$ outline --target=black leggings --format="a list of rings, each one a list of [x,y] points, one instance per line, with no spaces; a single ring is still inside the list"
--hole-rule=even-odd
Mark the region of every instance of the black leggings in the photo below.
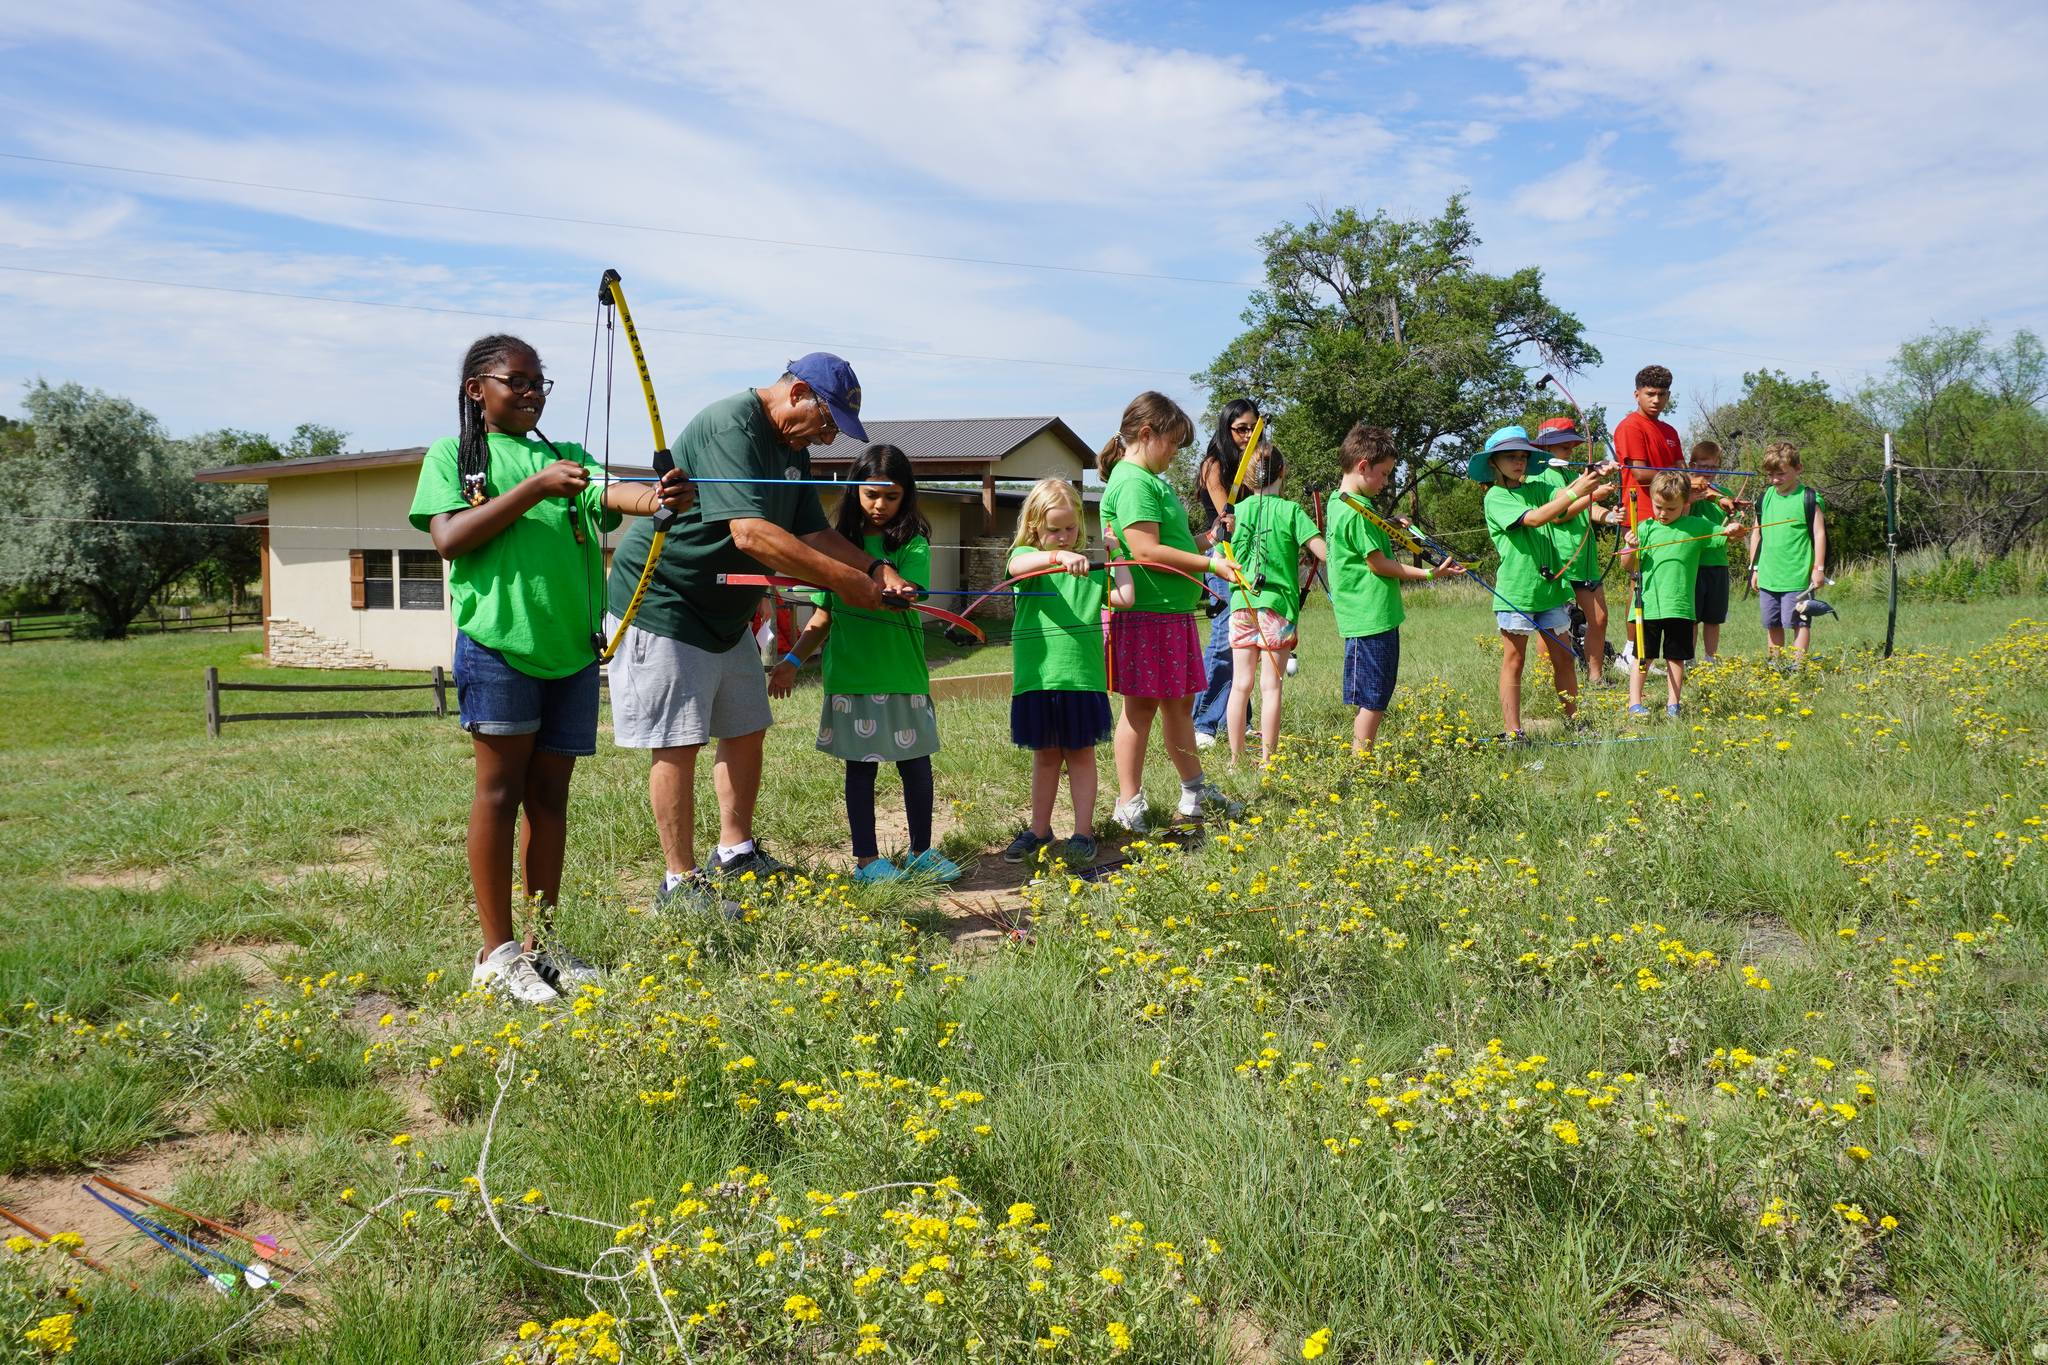
[[[850,761],[846,763],[844,796],[855,857],[870,860],[878,855],[875,808],[875,792],[879,763]],[[931,830],[934,795],[933,769],[929,755],[895,763],[902,782],[911,854],[921,854],[931,847]]]

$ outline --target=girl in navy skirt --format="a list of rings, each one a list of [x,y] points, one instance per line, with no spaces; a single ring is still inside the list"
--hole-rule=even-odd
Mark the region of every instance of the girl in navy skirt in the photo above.
[[[1071,867],[1091,865],[1097,853],[1093,835],[1098,785],[1096,747],[1113,733],[1114,725],[1108,700],[1104,647],[1105,609],[1130,607],[1136,598],[1129,568],[1092,569],[1081,550],[1087,538],[1081,498],[1069,482],[1049,478],[1036,483],[1023,504],[1007,566],[1010,576],[1047,572],[1035,582],[1046,590],[1017,597],[1012,636],[1013,669],[1012,742],[1033,752],[1030,824],[1004,849],[1005,862],[1023,863],[1053,845],[1052,816],[1063,768],[1068,776],[1075,832],[1063,855]]]

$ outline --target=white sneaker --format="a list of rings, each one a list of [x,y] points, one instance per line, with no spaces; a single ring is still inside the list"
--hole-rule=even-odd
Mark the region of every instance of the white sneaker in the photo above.
[[[478,960],[473,968],[472,985],[483,987],[529,1005],[550,1003],[560,1000],[560,994],[544,980],[536,969],[534,955],[525,951],[517,939],[502,944]]]
[[[1216,734],[1197,730],[1195,734],[1195,745],[1198,750],[1207,750],[1213,748],[1218,742]]]
[[[1227,818],[1234,818],[1243,812],[1243,804],[1229,798],[1212,782],[1204,781],[1198,790],[1191,792],[1183,788],[1177,807],[1178,817],[1185,819],[1199,818],[1205,806],[1217,809]]]
[[[1130,833],[1143,834],[1149,831],[1151,823],[1147,798],[1142,791],[1128,801],[1119,803],[1114,807],[1111,818],[1113,823]]]
[[[1299,663],[1297,656],[1290,653],[1287,659],[1284,672],[1286,676],[1293,677],[1298,673]]]

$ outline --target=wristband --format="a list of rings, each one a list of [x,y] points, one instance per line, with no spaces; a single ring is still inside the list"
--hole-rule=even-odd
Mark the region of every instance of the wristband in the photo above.
[[[871,560],[864,570],[864,576],[872,580],[876,568],[886,566],[887,560],[878,557]]]
[[[782,662],[790,665],[800,671],[804,661],[796,654],[793,649],[783,656]]]
[[[1435,571],[1433,567],[1424,567],[1422,571],[1422,576],[1424,580],[1433,580],[1435,575]]]

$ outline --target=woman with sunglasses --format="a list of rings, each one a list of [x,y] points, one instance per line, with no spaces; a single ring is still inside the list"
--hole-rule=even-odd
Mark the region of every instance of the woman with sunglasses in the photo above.
[[[1227,538],[1235,531],[1229,485],[1260,415],[1257,405],[1246,397],[1225,403],[1197,471],[1197,491],[1204,508],[1203,529],[1205,534],[1221,522],[1220,538]],[[1212,747],[1224,726],[1234,669],[1229,633],[1229,612],[1215,613],[1203,658],[1206,685],[1196,700],[1193,717],[1198,749]],[[1231,585],[1220,579],[1210,580],[1211,602],[1226,600]]]

